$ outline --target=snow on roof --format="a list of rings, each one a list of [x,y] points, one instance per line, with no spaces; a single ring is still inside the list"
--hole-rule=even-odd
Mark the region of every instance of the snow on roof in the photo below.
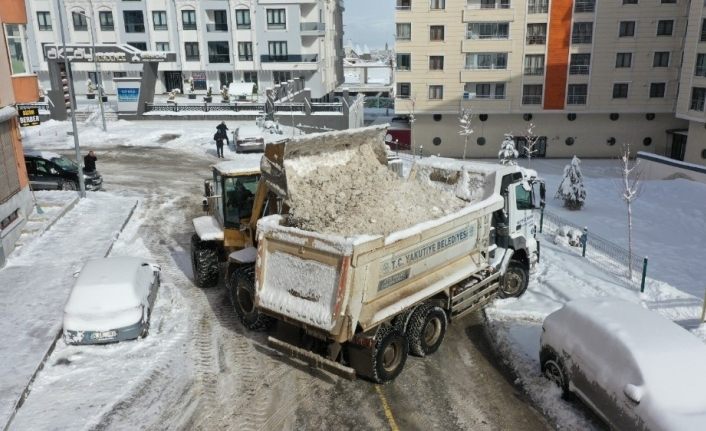
[[[32,156],[41,158],[47,160],[51,160],[55,158],[61,158],[62,156],[56,153],[51,152],[47,151],[33,150],[25,150],[24,153],[25,156]]]
[[[263,154],[239,154],[236,159],[221,162],[212,166],[223,175],[238,175],[252,173],[260,173],[260,161]]]

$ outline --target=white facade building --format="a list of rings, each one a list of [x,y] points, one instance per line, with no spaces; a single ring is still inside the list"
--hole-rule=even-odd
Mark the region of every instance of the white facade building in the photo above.
[[[215,93],[230,82],[255,82],[260,92],[275,84],[302,77],[314,98],[324,98],[343,81],[342,14],[343,0],[53,0],[26,0],[28,20],[28,39],[31,69],[37,73],[42,86],[48,87],[48,66],[43,54],[45,45],[61,43],[58,4],[63,6],[67,43],[91,43],[93,33],[97,44],[125,43],[144,50],[176,52],[176,62],[160,64],[156,94],[176,89],[187,90],[189,78],[193,78],[196,91],[205,92],[210,86]],[[101,64],[104,87],[108,94],[114,94],[113,77],[138,76],[142,66],[122,64]],[[85,63],[73,65],[77,94],[86,93],[86,86],[82,84],[88,79],[96,81],[93,64]]]

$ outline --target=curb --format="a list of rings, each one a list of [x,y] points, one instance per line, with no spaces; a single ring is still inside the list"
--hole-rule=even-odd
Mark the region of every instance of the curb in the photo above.
[[[72,202],[61,210],[58,214],[42,231],[37,237],[38,238],[42,236],[56,224],[63,216],[76,206],[79,200],[79,198],[77,195]]]

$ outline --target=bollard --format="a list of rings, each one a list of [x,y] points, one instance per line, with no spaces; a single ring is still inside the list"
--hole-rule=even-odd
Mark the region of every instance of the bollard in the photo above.
[[[540,217],[540,223],[539,232],[542,233],[543,231],[543,227],[544,211],[544,207],[541,208]]]
[[[586,227],[584,227],[584,232],[582,236],[581,237],[580,241],[582,245],[582,257],[585,257],[586,251],[587,242],[588,236],[588,228]]]
[[[643,261],[643,267],[641,280],[641,284],[640,293],[644,293],[645,284],[647,267],[648,263],[648,257],[646,256]]]

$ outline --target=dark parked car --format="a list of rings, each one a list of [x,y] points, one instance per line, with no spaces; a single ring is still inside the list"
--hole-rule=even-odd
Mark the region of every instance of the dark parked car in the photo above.
[[[78,167],[74,161],[55,153],[43,151],[25,151],[24,156],[30,183],[34,190],[78,190]],[[102,186],[102,177],[98,171],[86,171],[85,168],[83,173],[85,185],[87,190],[99,190]]]

